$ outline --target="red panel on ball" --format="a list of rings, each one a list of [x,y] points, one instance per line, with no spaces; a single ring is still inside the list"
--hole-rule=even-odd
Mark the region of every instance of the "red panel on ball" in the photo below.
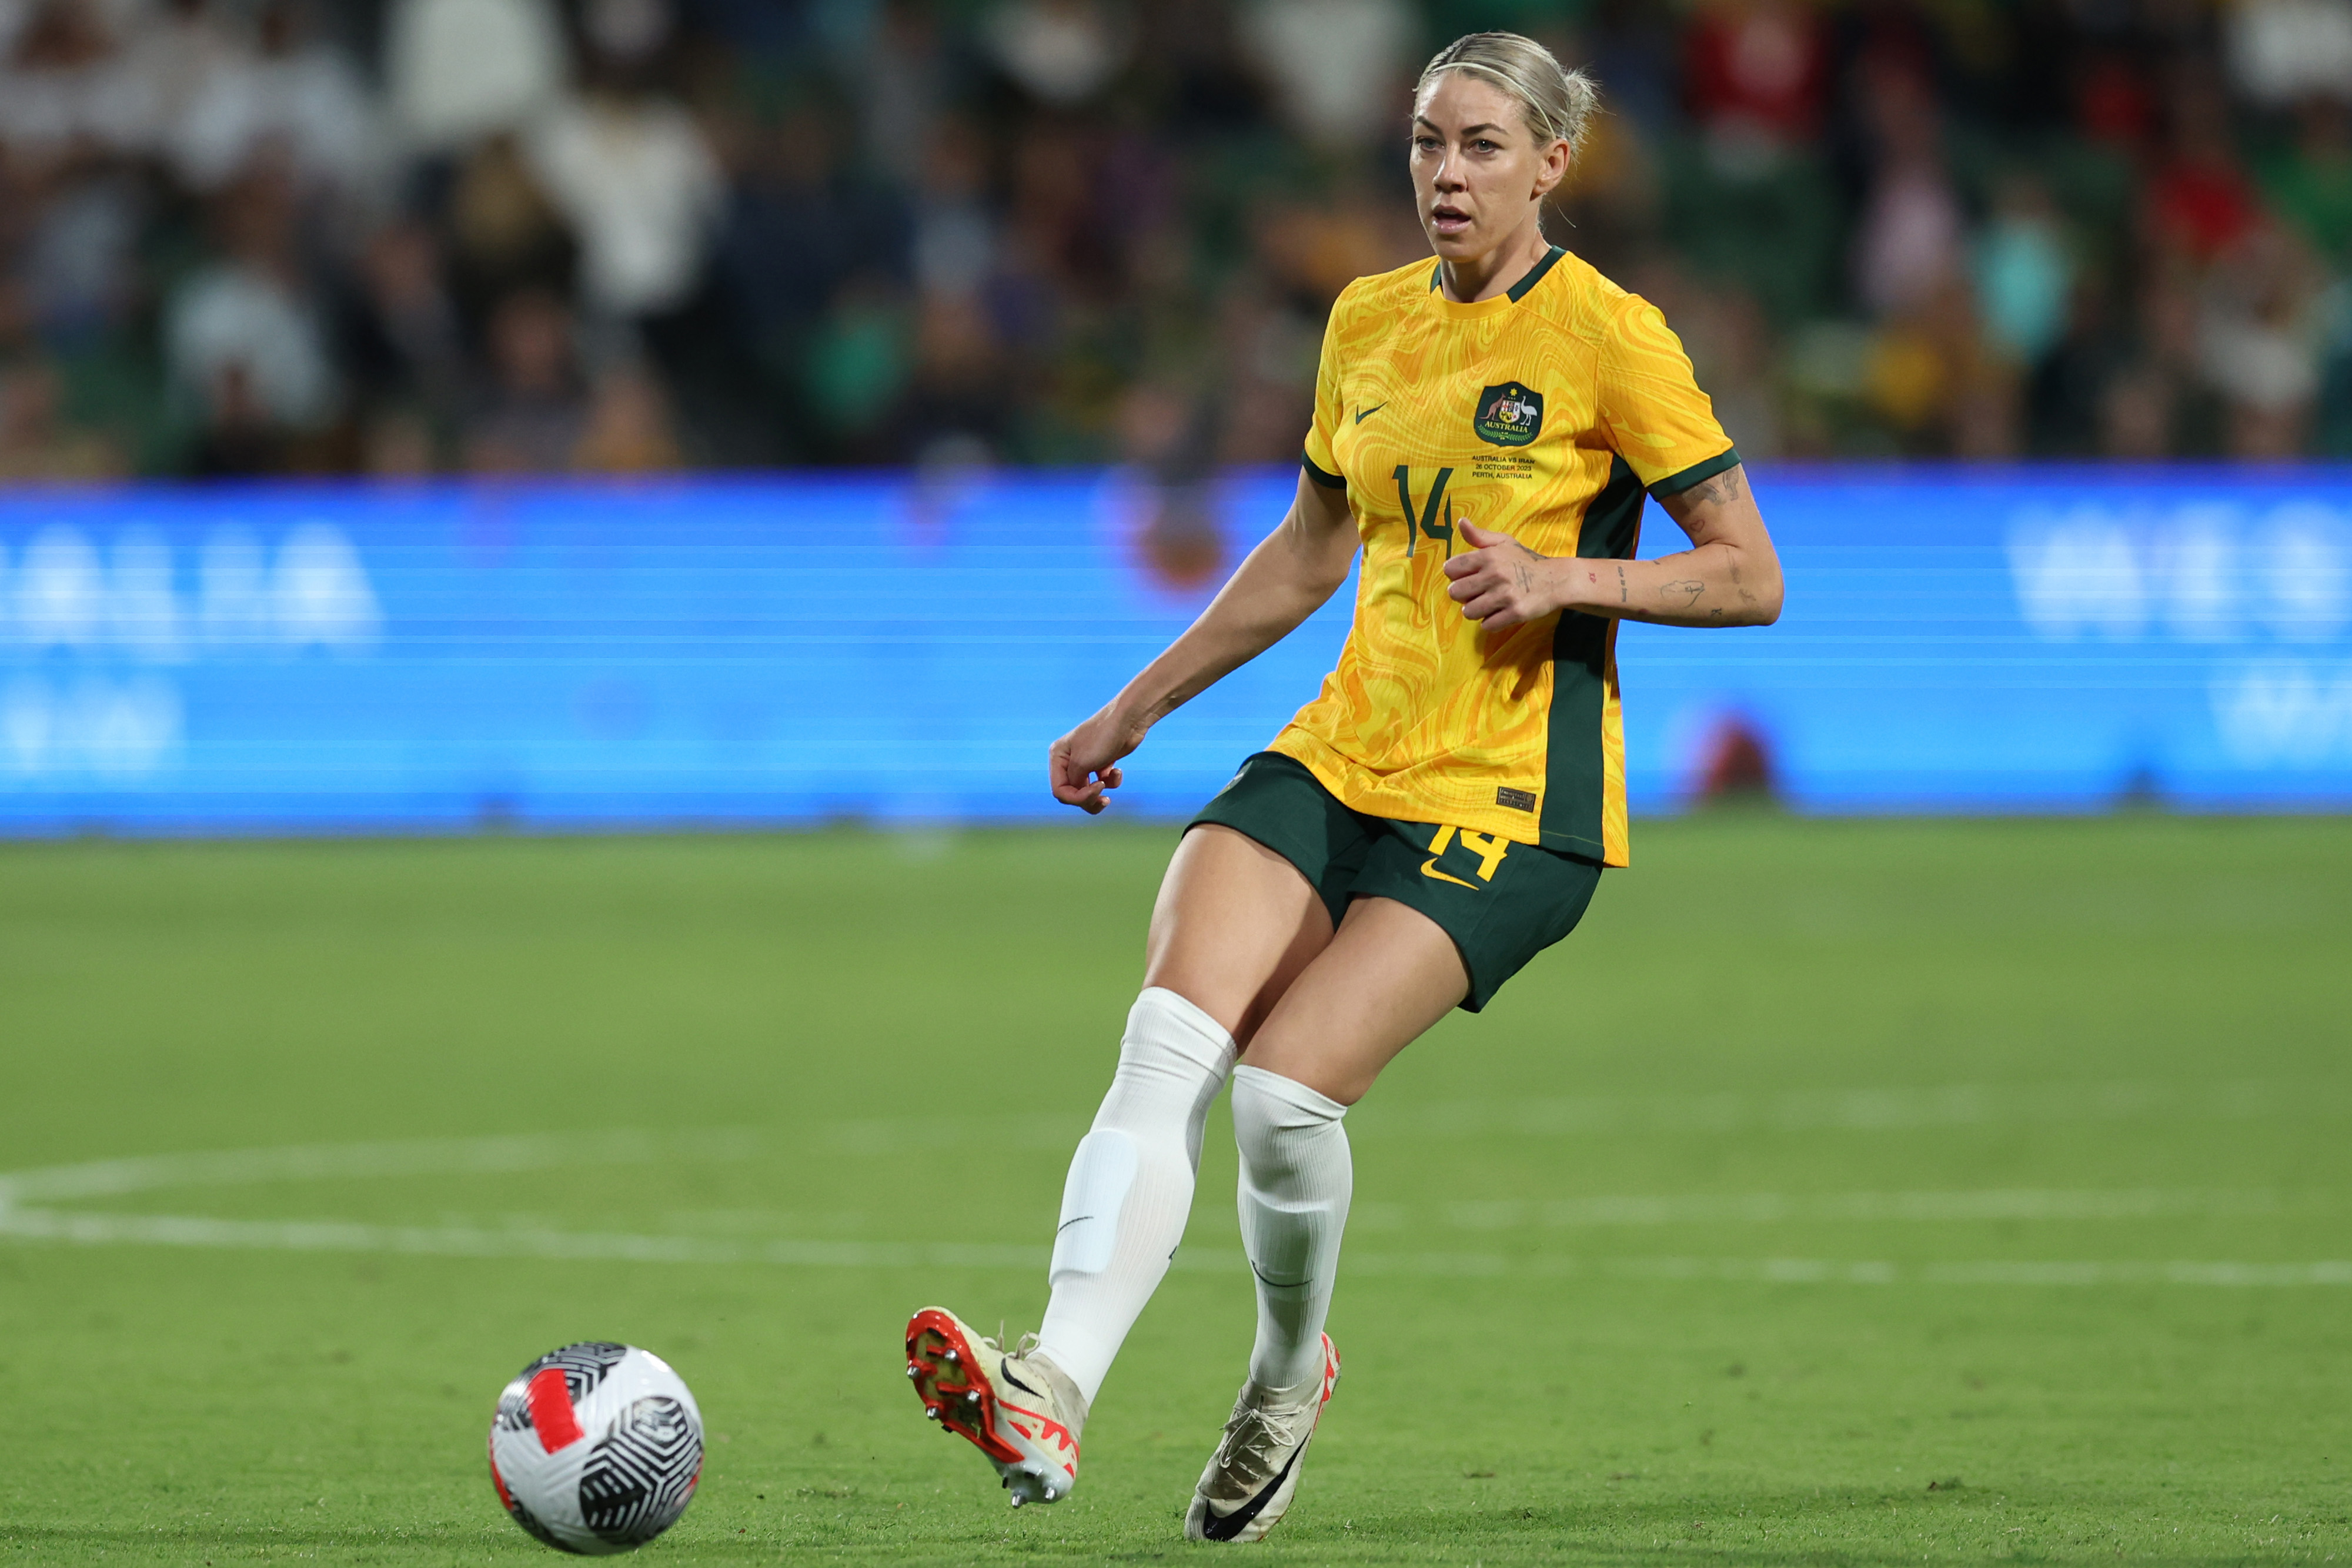
[[[552,1453],[581,1439],[584,1434],[578,1422],[569,1393],[564,1371],[559,1366],[547,1366],[533,1375],[528,1386],[528,1398],[533,1427],[545,1451]]]

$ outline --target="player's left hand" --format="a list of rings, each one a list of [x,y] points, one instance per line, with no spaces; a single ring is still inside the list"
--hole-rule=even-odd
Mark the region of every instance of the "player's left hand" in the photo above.
[[[1455,555],[1443,564],[1450,581],[1448,592],[1469,619],[1481,622],[1486,629],[1500,631],[1537,620],[1562,607],[1553,580],[1555,563],[1505,534],[1480,528],[1465,517],[1456,519],[1457,537],[1475,548],[1470,553]]]

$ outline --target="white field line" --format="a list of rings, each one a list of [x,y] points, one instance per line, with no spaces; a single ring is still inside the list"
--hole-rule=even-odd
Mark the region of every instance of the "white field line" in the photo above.
[[[772,1143],[752,1129],[730,1128],[685,1134],[619,1131],[305,1145],[132,1157],[0,1174],[0,1210],[26,1201],[59,1201],[189,1186],[532,1171],[583,1165],[749,1159]]]
[[[2175,1120],[2268,1121],[2347,1118],[2352,1100],[2338,1087],[2242,1080],[2198,1084],[2138,1082],[2025,1084],[1961,1084],[1933,1087],[1800,1091],[1771,1094],[1725,1093],[1696,1096],[1529,1098],[1391,1105],[1371,1098],[1350,1119],[1370,1136],[1467,1137],[1503,1134],[1542,1138],[1610,1133],[1763,1131],[1896,1131],[1932,1127]]]
[[[666,1236],[520,1229],[386,1227],[331,1222],[235,1221],[196,1217],[134,1216],[14,1209],[0,1211],[0,1237],[82,1245],[142,1244],[185,1248],[680,1264],[761,1264],[798,1268],[1044,1270],[1050,1255],[1045,1246],[778,1241],[740,1242]],[[1814,1284],[2000,1286],[2191,1285],[2233,1287],[2352,1286],[2352,1260],[2293,1263],[2188,1261],[1988,1261],[1916,1264],[1800,1259],[1659,1258],[1622,1259],[1517,1258],[1479,1253],[1353,1253],[1345,1263],[1349,1272],[1448,1279],[1512,1277]],[[1178,1254],[1177,1268],[1239,1274],[1244,1266],[1236,1252],[1193,1249]]]
[[[2274,1217],[2334,1212],[2339,1206],[2331,1194],[2248,1189],[2184,1190],[2138,1189],[1997,1189],[1976,1191],[1858,1192],[1803,1195],[1741,1194],[1581,1197],[1540,1201],[1517,1199],[1453,1203],[1438,1209],[1447,1228],[1483,1231],[1710,1224],[1762,1226],[1786,1223],[2029,1221],[2120,1221],[2159,1218]],[[1384,1230],[1412,1227],[1412,1211],[1400,1207],[1358,1217]]]
[[[2342,1096],[2262,1080],[2198,1084],[2126,1082],[1805,1091],[1772,1095],[1539,1098],[1429,1103],[1368,1102],[1350,1119],[1360,1136],[1455,1138],[1755,1129],[1787,1131],[1895,1131],[1926,1127],[2147,1120],[2262,1121],[2344,1117],[2351,1110]],[[183,1186],[419,1175],[514,1172],[585,1164],[749,1159],[776,1145],[777,1134],[750,1127],[692,1132],[529,1134],[315,1145],[142,1156],[0,1174],[0,1205],[111,1196]],[[1046,1114],[1005,1118],[902,1118],[836,1122],[815,1134],[834,1153],[880,1156],[984,1142],[992,1147],[1066,1152],[1084,1132],[1084,1116]]]
[[[247,1221],[200,1217],[79,1213],[47,1209],[0,1208],[0,1238],[86,1245],[136,1244],[205,1249],[316,1252],[370,1252],[451,1257],[719,1264],[761,1263],[805,1268],[976,1267],[1045,1268],[1050,1253],[1047,1246],[881,1243],[781,1240],[761,1242],[674,1236],[459,1227],[398,1227],[331,1221]]]
[[[1533,1097],[1421,1103],[1374,1095],[1351,1113],[1350,1126],[1363,1138],[1465,1139],[1506,1135],[1541,1139],[1594,1135],[1756,1131],[1798,1134],[1826,1132],[1875,1133],[1930,1128],[2168,1121],[2273,1122],[2352,1119],[2352,1081],[2342,1086],[2237,1079],[2202,1083],[2123,1082],[1809,1090],[1780,1092],[1692,1095]],[[983,1144],[995,1149],[1067,1150],[1085,1131],[1082,1116],[1043,1114],[1004,1118],[896,1118],[836,1123],[821,1135],[838,1153],[876,1156]]]
[[[1484,1254],[1349,1254],[1342,1266],[1351,1272],[1458,1277],[1466,1276],[1588,1277],[1612,1280],[1876,1285],[2077,1286],[2147,1284],[2262,1287],[2352,1286],[2352,1260],[2299,1263],[2250,1263],[2179,1260],[2073,1261],[1993,1260],[1916,1263],[1784,1258],[1652,1257],[1596,1259],[1547,1258],[1513,1259]]]
[[[539,1227],[405,1227],[327,1221],[231,1220],[209,1217],[79,1212],[24,1205],[178,1187],[540,1170],[577,1165],[756,1158],[772,1145],[751,1128],[695,1133],[619,1132],[313,1145],[139,1157],[0,1174],[0,1239],[78,1245],[138,1245],[228,1249],[815,1268],[1045,1268],[1045,1245],[733,1239],[696,1236],[564,1231]],[[2233,1191],[2000,1189],[1997,1191],[1634,1197],[1448,1205],[1442,1223],[1414,1223],[1402,1207],[1364,1204],[1359,1230],[1485,1230],[1716,1223],[1751,1225],[1821,1221],[2126,1220],[2189,1216],[2241,1217],[2334,1210],[2331,1194]],[[1515,1257],[1494,1253],[1350,1251],[1351,1271],[1440,1277],[1510,1276],[1859,1284],[2006,1285],[2190,1284],[2268,1287],[2352,1284],[2352,1263],[1979,1261],[1914,1264],[1797,1259]],[[878,1131],[929,1133],[929,1123],[856,1124],[834,1129],[836,1146],[878,1151]],[[1886,1094],[1875,1092],[1847,1106],[1847,1125],[1896,1125]],[[1191,1249],[1177,1259],[1178,1268],[1234,1272],[1244,1267],[1238,1254]],[[2078,1103],[2151,1107],[2156,1100],[2112,1096]],[[1725,1125],[1717,1102],[1679,1102],[1685,1111],[1711,1104],[1709,1125]],[[1918,1106],[1985,1104],[1928,1097]],[[1055,1118],[1053,1134],[1066,1142],[1069,1129]],[[1635,1102],[1549,1102],[1595,1106]]]

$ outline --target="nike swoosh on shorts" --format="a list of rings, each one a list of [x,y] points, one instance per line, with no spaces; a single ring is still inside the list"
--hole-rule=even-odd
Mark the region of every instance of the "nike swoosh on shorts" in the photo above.
[[[1433,857],[1423,863],[1421,870],[1424,876],[1475,890],[1475,885],[1436,869],[1436,859]]]

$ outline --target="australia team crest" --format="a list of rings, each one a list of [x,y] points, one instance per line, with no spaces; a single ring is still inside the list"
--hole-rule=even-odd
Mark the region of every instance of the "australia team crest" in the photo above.
[[[1515,382],[1484,388],[1479,395],[1472,421],[1477,437],[1489,444],[1507,447],[1524,446],[1535,441],[1540,430],[1543,412],[1543,395]]]

